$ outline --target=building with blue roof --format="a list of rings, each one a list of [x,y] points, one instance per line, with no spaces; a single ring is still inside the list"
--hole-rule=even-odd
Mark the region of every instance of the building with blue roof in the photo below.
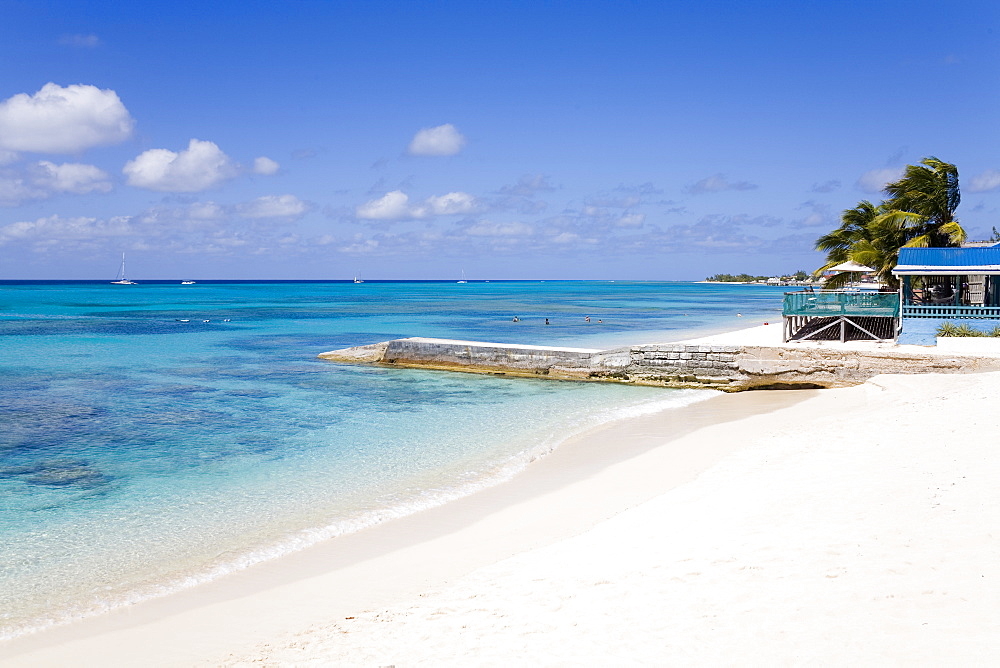
[[[900,295],[902,323],[898,342],[925,345],[934,345],[938,327],[944,323],[963,324],[980,331],[990,331],[1000,323],[1000,244],[989,246],[950,248],[902,248],[899,252],[897,265],[893,272],[901,281]]]

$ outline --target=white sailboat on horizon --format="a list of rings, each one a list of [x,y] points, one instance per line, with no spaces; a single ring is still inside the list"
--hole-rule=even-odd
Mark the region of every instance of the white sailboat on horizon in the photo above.
[[[127,279],[126,275],[125,266],[125,254],[123,251],[120,270],[118,275],[117,280],[111,282],[111,284],[122,285],[135,285],[135,282]]]
[[[467,283],[465,271],[466,270],[462,269],[461,274],[461,280],[457,281],[457,283],[462,284]]]

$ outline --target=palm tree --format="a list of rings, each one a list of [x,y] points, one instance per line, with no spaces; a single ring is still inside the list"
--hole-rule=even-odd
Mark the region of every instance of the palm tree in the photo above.
[[[855,250],[865,243],[870,242],[875,231],[873,224],[885,211],[883,205],[876,205],[865,199],[853,208],[843,211],[841,217],[841,227],[819,238],[816,243],[816,249],[827,252],[827,262],[813,273],[818,276],[836,266],[849,261],[864,264],[853,257]],[[829,278],[824,285],[829,289],[838,289],[851,281],[851,272],[842,272]]]
[[[853,208],[843,211],[841,217],[841,226],[835,230],[819,238],[816,243],[817,250],[827,251],[828,255],[827,264],[819,271],[824,271],[831,267],[850,259],[850,250],[856,242],[869,236],[868,225],[881,213],[878,207],[865,199]]]
[[[883,284],[894,290],[899,288],[899,282],[892,272],[897,265],[900,248],[909,245],[906,229],[901,229],[886,217],[891,216],[891,212],[883,212],[872,221],[868,228],[869,236],[858,241],[851,249],[850,259],[858,264],[873,268],[875,277]]]
[[[935,157],[922,159],[920,166],[908,165],[901,179],[886,185],[885,192],[891,197],[877,206],[866,200],[843,212],[841,227],[817,240],[816,249],[827,252],[827,263],[816,271],[817,275],[845,261],[873,267],[878,278],[892,288],[898,287],[898,282],[892,274],[901,247],[938,247],[959,246],[967,236],[954,214],[960,202],[958,168]],[[843,273],[829,279],[826,285],[830,288],[840,287],[849,281],[850,274]]]
[[[905,245],[910,246],[937,248],[960,245],[965,239],[965,231],[955,217],[955,211],[962,200],[962,195],[958,187],[958,168],[933,156],[920,161],[921,166],[908,164],[902,178],[885,185],[885,191],[890,197],[886,204],[888,211],[885,215],[886,223],[906,231],[907,241]]]

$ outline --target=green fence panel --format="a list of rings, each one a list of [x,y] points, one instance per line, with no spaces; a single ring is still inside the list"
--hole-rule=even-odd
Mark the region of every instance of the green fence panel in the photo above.
[[[818,317],[839,316],[898,317],[900,312],[899,293],[850,292],[790,292],[784,295],[783,316],[799,316]]]

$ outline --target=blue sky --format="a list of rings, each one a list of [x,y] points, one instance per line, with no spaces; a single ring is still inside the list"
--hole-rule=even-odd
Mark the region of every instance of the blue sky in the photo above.
[[[964,198],[957,215],[973,238],[989,238],[1000,204],[1000,5],[994,2],[336,2],[61,2],[0,0],[0,279],[112,278],[125,251],[133,280],[169,278],[444,279],[574,279],[697,280],[718,272],[778,273],[819,267],[814,239],[837,225],[840,211],[872,198],[907,165],[931,154],[959,166]]]

